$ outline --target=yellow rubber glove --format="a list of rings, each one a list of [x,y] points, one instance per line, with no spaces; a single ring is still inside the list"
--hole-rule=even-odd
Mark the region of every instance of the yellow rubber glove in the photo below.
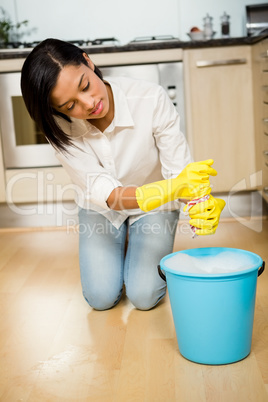
[[[211,194],[208,200],[198,203],[189,209],[188,213],[191,219],[190,218],[189,224],[197,228],[195,232],[198,235],[207,235],[214,234],[217,228],[219,223],[220,215],[225,205],[226,204],[224,200],[218,198],[214,198]],[[187,205],[183,209],[186,213]]]
[[[215,162],[210,158],[209,160],[198,162],[189,163],[176,178],[164,180],[152,183],[146,184],[136,189],[136,198],[140,209],[146,212],[150,211],[168,202],[178,199],[183,199],[190,200],[194,198],[199,198],[205,195],[210,194],[211,190],[209,179],[209,175],[216,176],[218,172],[210,166]]]

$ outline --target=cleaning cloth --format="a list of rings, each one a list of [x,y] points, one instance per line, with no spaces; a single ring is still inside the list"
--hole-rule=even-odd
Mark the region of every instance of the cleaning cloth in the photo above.
[[[189,216],[189,212],[188,214],[189,209],[193,207],[195,205],[201,202],[203,202],[209,199],[209,194],[202,197],[190,200],[187,204],[187,206],[184,212],[186,216]],[[198,235],[195,233],[198,228],[197,228],[191,224],[190,226],[192,233],[192,238],[194,238]]]

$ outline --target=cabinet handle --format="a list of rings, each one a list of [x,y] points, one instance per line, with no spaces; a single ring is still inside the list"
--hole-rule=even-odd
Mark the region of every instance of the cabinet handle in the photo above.
[[[268,134],[265,130],[264,133],[267,137],[268,135]]]
[[[264,156],[267,157],[268,157],[268,151],[266,150],[267,151],[263,151]]]
[[[268,118],[264,118],[263,121],[264,123],[268,123]]]
[[[198,61],[197,60],[196,65],[198,68],[209,67],[218,66],[235,65],[239,65],[248,63],[246,58],[242,58],[240,59],[235,59],[221,60],[207,61],[209,60]]]

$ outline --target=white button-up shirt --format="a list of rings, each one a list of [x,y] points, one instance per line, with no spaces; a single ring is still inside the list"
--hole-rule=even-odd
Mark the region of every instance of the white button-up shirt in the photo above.
[[[103,133],[87,121],[72,118],[72,124],[60,118],[56,118],[58,123],[66,134],[70,135],[76,147],[69,147],[70,154],[57,152],[57,157],[70,176],[75,186],[77,204],[82,208],[91,209],[102,214],[118,228],[130,216],[130,224],[145,215],[140,209],[119,211],[110,210],[106,202],[111,192],[118,186],[137,186],[156,181],[176,177],[192,159],[184,134],[180,130],[180,118],[173,104],[165,91],[161,86],[147,82],[125,78],[108,78],[113,93],[115,109],[114,119]],[[178,208],[178,202],[168,206],[169,210]],[[166,209],[167,205],[157,209]]]

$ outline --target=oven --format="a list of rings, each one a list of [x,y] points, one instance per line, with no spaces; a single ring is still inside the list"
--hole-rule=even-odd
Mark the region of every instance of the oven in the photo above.
[[[24,104],[20,89],[20,72],[9,72],[7,73],[0,73],[0,124],[2,140],[4,163],[5,169],[23,168],[44,167],[60,166],[55,154],[53,147],[49,144],[37,126],[30,117]],[[174,105],[178,110],[181,117],[181,130],[185,133],[184,93],[183,88],[183,63],[179,61],[177,62],[169,62],[146,64],[107,66],[103,67],[99,66],[103,74],[104,78],[111,76],[123,76],[150,81],[162,85],[167,92]]]
[[[268,3],[262,3],[264,4],[259,4],[247,5],[246,8],[246,15],[247,23],[246,21],[247,35],[250,36],[254,36],[259,35],[263,33],[267,33],[268,31]]]
[[[55,156],[55,151],[47,141],[45,137],[40,131],[28,113],[21,94],[20,85],[21,72],[0,73],[0,123],[2,144],[3,150],[4,166],[6,169],[15,168],[58,166],[59,162]]]

